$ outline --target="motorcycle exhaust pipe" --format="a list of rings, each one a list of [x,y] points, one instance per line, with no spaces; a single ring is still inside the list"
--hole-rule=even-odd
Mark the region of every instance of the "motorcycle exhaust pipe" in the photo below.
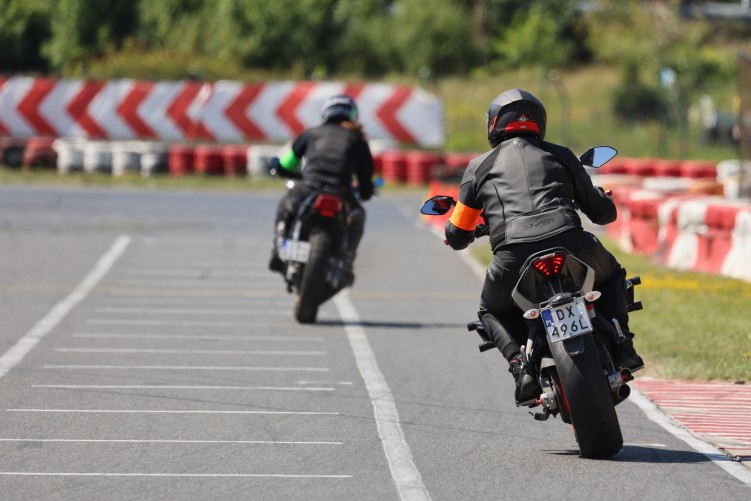
[[[622,384],[618,390],[618,396],[620,400],[624,400],[628,398],[630,395],[631,390],[629,386],[626,384]]]

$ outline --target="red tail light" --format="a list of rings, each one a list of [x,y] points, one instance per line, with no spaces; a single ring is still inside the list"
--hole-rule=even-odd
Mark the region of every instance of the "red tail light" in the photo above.
[[[316,199],[314,203],[314,207],[323,217],[333,217],[338,214],[342,206],[342,200],[336,196],[332,195],[320,194]]]
[[[547,277],[556,275],[560,272],[565,257],[564,253],[557,252],[555,253],[538,259],[533,262],[533,267]]]

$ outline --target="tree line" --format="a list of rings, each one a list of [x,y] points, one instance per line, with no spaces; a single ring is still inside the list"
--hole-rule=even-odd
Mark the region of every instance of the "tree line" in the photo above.
[[[145,51],[165,50],[202,55],[259,69],[282,70],[298,67],[306,74],[356,73],[370,76],[391,73],[431,72],[436,75],[459,74],[490,65],[522,64],[516,49],[528,50],[523,45],[535,44],[537,39],[548,48],[537,55],[551,63],[585,61],[592,56],[577,22],[577,0],[479,0],[159,0],[1,0],[0,16],[1,72],[24,71],[70,73],[82,72],[87,62],[122,49],[126,45]],[[529,40],[519,41],[520,29]]]
[[[135,73],[157,54],[151,65],[153,78],[186,78],[186,65],[212,66],[227,70],[222,78],[236,78],[238,68],[278,77],[322,79],[350,75],[371,79],[391,75],[437,79],[447,75],[496,74],[510,68],[537,67],[543,70],[565,69],[594,62],[621,66],[623,84],[616,104],[622,117],[650,118],[645,112],[664,119],[670,99],[675,113],[685,113],[687,102],[718,78],[733,78],[735,62],[731,46],[749,35],[749,28],[731,23],[718,30],[700,19],[689,20],[678,15],[686,1],[600,0],[311,0],[0,0],[0,74],[26,73],[67,77],[91,77],[91,68],[124,55],[130,65],[93,77],[144,77]]]

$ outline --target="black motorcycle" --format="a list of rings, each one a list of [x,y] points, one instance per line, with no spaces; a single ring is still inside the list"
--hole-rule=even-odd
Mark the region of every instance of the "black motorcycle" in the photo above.
[[[522,310],[527,328],[527,342],[522,348],[522,362],[539,384],[539,395],[530,401],[520,402],[517,406],[541,407],[541,412],[531,413],[536,420],[545,421],[552,415],[561,417],[562,421],[572,425],[582,457],[591,458],[609,458],[621,450],[623,441],[615,406],[629,396],[631,390],[627,384],[633,377],[630,370],[619,367],[614,356],[619,344],[627,340],[617,321],[597,314],[596,302],[602,293],[593,289],[595,279],[594,270],[564,248],[553,248],[531,255],[521,268],[520,277],[512,293],[512,300]],[[580,159],[585,166],[599,167],[614,157],[617,151],[609,147],[596,147],[587,151]],[[456,203],[451,196],[435,196],[423,204],[421,213],[429,215],[444,215]],[[477,332],[483,340],[478,349],[482,352],[496,347],[478,319],[468,324],[468,330]],[[625,280],[630,311],[643,309],[641,303],[634,301],[634,286],[640,283],[639,276]],[[481,224],[475,230],[476,237],[487,235],[487,225]]]
[[[348,227],[349,211],[343,194],[338,189],[320,188],[310,193],[301,204],[291,223],[283,229],[277,239],[278,254],[284,265],[283,275],[289,292],[295,294],[294,316],[299,323],[315,323],[319,306],[345,287],[352,285],[354,277],[345,265],[345,258],[348,247]]]

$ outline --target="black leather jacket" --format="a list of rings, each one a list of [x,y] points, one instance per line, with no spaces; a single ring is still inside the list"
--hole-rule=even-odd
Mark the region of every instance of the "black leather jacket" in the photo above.
[[[298,159],[305,157],[307,163],[302,171],[303,181],[312,186],[336,186],[347,189],[351,186],[353,175],[357,175],[358,185],[358,192],[363,200],[367,200],[372,196],[374,187],[372,182],[373,170],[373,160],[368,144],[359,131],[343,127],[334,123],[330,123],[308,129],[299,135],[292,144],[292,150]]]
[[[446,224],[445,233],[448,244],[455,249],[464,249],[473,239],[474,222],[482,210],[490,231],[490,241],[494,253],[509,244],[538,241],[581,226],[577,207],[596,224],[602,225],[615,221],[617,214],[614,202],[601,188],[594,187],[590,177],[576,156],[567,148],[540,140],[535,137],[514,137],[503,142],[496,148],[470,161],[461,182],[458,203],[450,220]]]

